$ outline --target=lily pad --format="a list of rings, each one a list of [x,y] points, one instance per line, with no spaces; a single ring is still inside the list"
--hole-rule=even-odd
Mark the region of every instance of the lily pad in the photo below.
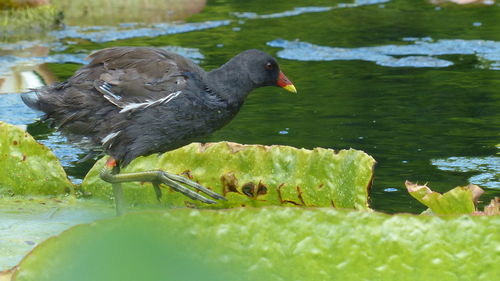
[[[0,168],[0,196],[5,195],[11,196],[16,195],[50,195],[70,193],[73,191],[73,185],[69,180],[59,161],[53,153],[46,147],[38,143],[26,132],[20,128],[0,121]]]
[[[476,208],[475,206],[479,197],[484,191],[476,185],[470,184],[467,186],[461,187],[457,187],[443,194],[433,191],[425,185],[419,185],[407,181],[405,184],[409,193],[420,202],[430,208],[433,213],[445,215],[450,214],[471,214],[475,212]]]
[[[37,245],[52,236],[56,235],[65,230],[77,224],[91,222],[97,219],[114,216],[114,209],[112,204],[96,201],[98,200],[78,200],[71,196],[65,197],[56,197],[50,198],[38,196],[38,197],[17,196],[13,197],[6,197],[0,198],[0,271],[11,267],[19,263],[22,258]],[[0,273],[0,281],[2,280]]]
[[[500,216],[450,216],[446,217],[403,215],[393,215],[326,208],[308,208],[265,207],[261,208],[236,208],[222,211],[182,209],[133,213],[120,217],[75,227],[41,244],[23,259],[12,276],[14,281],[107,280],[268,280],[413,280],[454,280],[458,278],[465,280],[495,280],[500,274],[500,238]]]
[[[229,199],[216,205],[221,208],[245,206],[284,205],[295,206],[325,206],[343,208],[368,209],[368,192],[372,182],[375,160],[364,152],[352,149],[336,151],[330,149],[316,148],[311,150],[282,146],[244,145],[226,142],[204,144],[194,143],[159,156],[153,155],[136,159],[122,171],[122,173],[161,169],[172,173],[183,174]],[[112,199],[111,185],[101,180],[98,175],[105,163],[105,159],[100,159],[87,175],[82,184],[82,190],[98,198]],[[151,184],[127,183],[124,187],[125,196],[130,204],[158,204]],[[196,204],[200,207],[206,207],[206,205],[188,199],[179,193],[172,191],[166,193],[163,199],[167,205],[179,206]]]

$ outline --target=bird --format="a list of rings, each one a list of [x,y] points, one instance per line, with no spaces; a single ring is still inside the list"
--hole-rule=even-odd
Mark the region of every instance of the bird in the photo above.
[[[190,198],[209,204],[218,203],[214,200],[226,200],[223,196],[185,177],[160,170],[126,173],[119,172],[133,160],[140,156],[171,151],[207,136],[231,121],[240,110],[248,94],[258,87],[277,86],[293,93],[297,92],[295,86],[282,72],[276,59],[267,53],[256,49],[245,50],[232,58],[220,67],[207,72],[191,60],[176,53],[159,48],[147,47],[113,47],[96,51],[88,57],[89,63],[83,66],[65,81],[42,87],[21,95],[23,102],[31,108],[43,112],[42,118],[74,142],[88,144],[93,148],[90,152],[101,151],[109,156],[99,178],[112,184],[117,214],[123,214],[126,208],[121,183],[134,181],[151,182],[159,201],[162,195],[160,185],[166,185]]]

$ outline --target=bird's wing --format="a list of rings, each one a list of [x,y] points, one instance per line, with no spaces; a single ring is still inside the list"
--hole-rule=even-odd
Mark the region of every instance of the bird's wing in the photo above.
[[[115,47],[102,50],[90,55],[91,62],[72,78],[75,84],[76,80],[94,81],[92,87],[111,103],[126,111],[167,102],[178,95],[186,86],[187,77],[185,73],[194,70],[199,71],[199,67],[189,60],[177,54],[154,48]]]

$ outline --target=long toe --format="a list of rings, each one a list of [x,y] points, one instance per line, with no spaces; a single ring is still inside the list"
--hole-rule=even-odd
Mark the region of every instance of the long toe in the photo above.
[[[198,190],[215,199],[219,200],[223,200],[227,201],[227,199],[221,195],[193,181],[182,176],[177,175],[165,172],[163,172],[163,175],[168,178],[174,181],[180,182],[192,187],[197,190]]]
[[[164,184],[183,194],[188,197],[194,200],[198,200],[205,203],[212,204],[216,204],[217,202],[211,199],[207,198],[202,195],[197,193],[169,178],[163,174],[159,177],[163,184]]]

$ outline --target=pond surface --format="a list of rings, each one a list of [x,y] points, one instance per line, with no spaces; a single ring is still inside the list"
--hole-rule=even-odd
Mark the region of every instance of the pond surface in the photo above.
[[[0,120],[16,124],[31,124],[37,115],[22,104],[16,92],[48,82],[66,79],[77,69],[91,51],[111,46],[151,46],[171,48],[197,61],[207,70],[217,67],[239,52],[251,48],[258,48],[277,56],[283,71],[294,83],[300,93],[292,95],[277,88],[260,89],[251,94],[239,115],[230,124],[203,141],[232,141],[251,144],[282,144],[305,148],[324,147],[335,149],[353,148],[363,150],[378,160],[371,196],[372,208],[386,212],[421,212],[424,207],[409,196],[404,186],[405,180],[428,184],[434,190],[444,192],[458,185],[477,184],[487,191],[482,200],[487,203],[494,196],[500,196],[500,160],[498,156],[500,137],[500,4],[489,1],[490,5],[434,5],[424,1],[397,0],[317,1],[311,7],[311,1],[220,1],[209,1],[202,12],[181,23],[165,23],[152,25],[129,23],[111,27],[102,26],[88,27],[69,26],[63,30],[54,31],[41,41],[16,43],[0,43],[0,80],[4,79],[0,101]],[[93,162],[77,163],[85,154],[39,124],[32,124],[27,128],[35,137],[55,150],[69,173],[76,182],[85,175]]]

